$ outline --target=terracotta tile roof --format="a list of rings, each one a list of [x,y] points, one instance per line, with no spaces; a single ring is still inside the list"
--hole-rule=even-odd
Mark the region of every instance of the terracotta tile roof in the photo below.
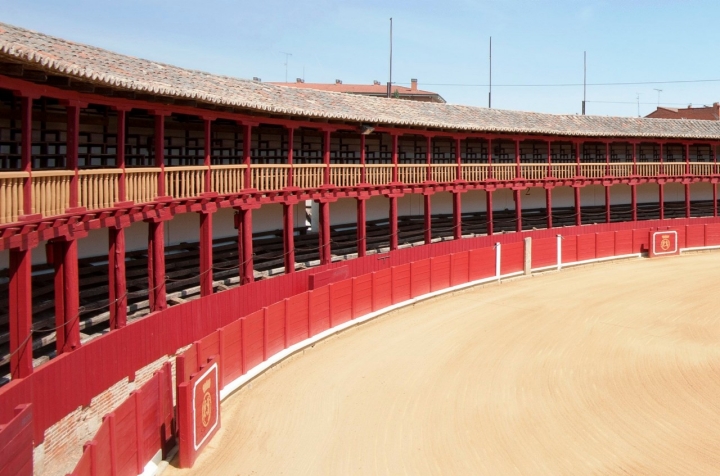
[[[317,83],[304,83],[300,82],[290,83],[269,83],[276,85],[300,89],[309,89],[356,94],[384,96],[387,92],[387,86],[380,84],[371,84]],[[440,96],[435,92],[417,89],[413,89],[410,87],[395,85],[392,89],[393,93],[396,89],[401,96]]]
[[[483,132],[538,134],[569,136],[684,138],[702,139],[720,139],[720,121],[673,120],[548,114],[502,110],[427,102],[405,101],[315,90],[293,88],[195,71],[115,53],[96,47],[80,44],[0,23],[0,57],[21,62],[36,68],[105,86],[203,102],[238,107],[262,112],[385,125],[422,127]]]
[[[659,107],[654,111],[645,117],[651,118],[674,119],[712,120],[716,121],[720,120],[720,103],[716,103],[711,106],[680,108]]]

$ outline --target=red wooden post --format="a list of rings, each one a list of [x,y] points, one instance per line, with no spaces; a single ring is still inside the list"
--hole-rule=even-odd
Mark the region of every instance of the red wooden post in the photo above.
[[[392,134],[392,151],[391,155],[393,167],[392,172],[392,182],[394,183],[398,182],[398,148],[399,134]]]
[[[76,172],[70,177],[69,208],[75,208],[79,206],[79,193],[78,189],[79,183],[78,160],[79,128],[79,124],[80,108],[78,104],[73,103],[66,106],[67,118],[66,149],[67,165],[67,169]]]
[[[287,187],[294,187],[293,166],[292,168],[293,160],[294,134],[294,127],[287,127],[288,139],[287,164],[288,164]],[[293,265],[293,272],[294,270],[294,263]]]
[[[516,232],[522,232],[522,213],[521,194],[521,190],[514,190],[514,196],[516,216]]]
[[[360,156],[361,170],[361,174],[360,183],[367,183],[366,170],[366,135],[361,133],[360,138]]]
[[[118,107],[117,112],[117,128],[116,151],[116,167],[123,171],[118,177],[118,198],[121,203],[127,200],[126,181],[126,150],[126,122],[127,110]]]
[[[357,247],[358,257],[362,257],[366,255],[366,250],[367,246],[366,239],[366,197],[357,197],[357,224],[356,228],[357,232]]]
[[[516,179],[522,178],[522,175],[520,161],[520,141],[519,139],[515,139],[515,149],[516,171]]]
[[[453,235],[454,239],[462,239],[462,216],[461,193],[457,192],[453,192]]]
[[[240,276],[241,284],[246,284],[254,281],[253,241],[252,236],[252,209],[246,208],[238,208],[238,235],[240,266]]]
[[[456,172],[456,180],[463,180],[462,168],[461,147],[461,138],[455,138],[455,153],[457,169]]]
[[[203,164],[206,168],[204,176],[204,192],[208,192],[212,191],[212,175],[211,166],[212,144],[212,119],[207,117],[203,117],[204,133],[204,159]]]
[[[548,166],[547,172],[547,176],[549,177],[553,177],[552,166],[551,156],[552,154],[552,142],[548,140],[547,143]]]
[[[718,216],[717,195],[717,183],[713,183],[713,188],[712,186],[713,192],[713,217],[717,217]]]
[[[323,265],[331,263],[330,223],[330,203],[324,200],[319,202],[319,238],[320,242],[319,244],[320,248],[319,252],[321,264]]]
[[[659,189],[659,219],[664,219],[664,184],[658,183]]]
[[[427,165],[426,174],[426,181],[433,181],[432,166],[432,136],[426,136],[426,167]]]
[[[25,249],[11,248],[10,253],[9,273],[10,273],[8,310],[9,314],[10,348],[11,357],[10,368],[11,379],[25,378],[33,372],[32,355],[32,293],[31,276],[32,268],[31,249]]]
[[[164,240],[164,222],[160,219],[148,220],[149,229],[148,244],[148,284],[150,308],[150,312],[160,311],[167,308],[166,295],[165,263]]]
[[[33,97],[22,96],[21,99],[21,165],[22,171],[27,172],[28,176],[24,178],[23,187],[23,214],[28,215],[32,214],[32,180],[31,176],[32,172],[32,113]]]
[[[253,188],[252,179],[251,163],[252,161],[251,153],[252,137],[252,124],[247,123],[243,125],[243,163],[245,167],[244,180],[244,188],[249,189]]]
[[[606,223],[610,223],[611,221],[611,215],[610,194],[610,186],[605,186],[605,207]]]
[[[108,228],[109,234],[109,289],[110,311],[110,329],[117,329],[125,326],[127,322],[127,301],[126,270],[125,255],[126,251],[125,236],[125,231],[123,226],[115,227],[112,226]]]
[[[154,154],[154,166],[161,169],[158,175],[157,193],[159,197],[165,197],[165,175],[164,152],[165,145],[164,136],[164,120],[166,113],[163,111],[159,112],[155,112],[155,131]]]
[[[581,200],[580,187],[574,187],[574,197],[576,220],[575,222],[578,227],[582,224],[581,207]]]
[[[65,321],[64,271],[64,257],[65,243],[59,240],[49,241],[46,249],[49,261],[52,261],[54,272],[54,290],[55,312],[55,327],[58,329],[56,333],[56,353],[61,354],[65,346],[65,332],[63,332]]]
[[[199,271],[201,296],[210,296],[213,292],[213,211],[209,210],[204,210],[199,212],[200,226],[199,246],[200,250],[200,267]]]
[[[389,213],[390,235],[390,250],[394,250],[398,249],[398,217],[397,196],[389,196]]]
[[[428,193],[423,194],[424,208],[424,240],[425,244],[431,244],[432,240],[432,216],[431,199],[432,195]]]
[[[633,164],[632,169],[632,173],[634,176],[637,175],[637,143],[633,142],[632,145],[632,162]]]
[[[575,147],[576,165],[576,176],[581,176],[581,142],[577,141],[575,142],[574,143]]]
[[[323,162],[325,166],[324,170],[323,181],[323,185],[330,185],[330,166],[331,144],[331,132],[328,128],[323,131]]]
[[[549,229],[553,227],[552,206],[552,192],[551,194],[552,189],[548,187],[545,189],[546,199],[547,221],[547,228]]]
[[[684,186],[685,197],[685,214],[686,218],[690,218],[691,216],[691,207],[690,184],[686,183]]]
[[[492,195],[492,191],[486,189],[486,205],[487,227],[487,235],[493,235],[494,230],[493,217],[493,208]]]
[[[294,203],[283,203],[283,233],[284,265],[286,274],[293,273],[295,270],[295,259],[294,236]]]
[[[632,221],[637,221],[638,217],[637,202],[637,185],[631,185],[631,201],[632,217]]]
[[[76,349],[80,347],[79,316],[79,284],[78,261],[78,239],[69,239],[64,243],[63,266],[64,311],[64,324],[63,328],[65,336],[63,352],[67,352]]]

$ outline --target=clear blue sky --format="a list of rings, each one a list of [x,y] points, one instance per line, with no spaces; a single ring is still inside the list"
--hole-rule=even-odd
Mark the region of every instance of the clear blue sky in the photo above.
[[[388,41],[389,17],[394,19],[394,80],[402,84],[417,77],[420,87],[438,92],[450,103],[487,106],[488,38],[493,36],[493,107],[556,113],[580,113],[583,87],[501,87],[508,84],[582,83],[583,51],[588,53],[588,83],[665,81],[709,79],[720,80],[718,27],[719,1],[641,0],[552,0],[502,1],[498,0],[336,1],[125,0],[121,1],[91,0],[0,0],[1,21],[132,55],[214,73],[247,78],[257,76],[266,81],[285,81],[285,52],[292,53],[287,74],[291,81],[304,74],[306,82],[333,82],[336,78],[348,83],[370,83],[375,79],[385,82],[388,77]],[[637,116],[636,93],[640,94],[640,113],[644,115],[654,110],[659,95],[654,89],[661,89],[660,102],[669,106],[702,105],[720,101],[720,81],[712,82],[588,87],[588,102],[588,114]]]

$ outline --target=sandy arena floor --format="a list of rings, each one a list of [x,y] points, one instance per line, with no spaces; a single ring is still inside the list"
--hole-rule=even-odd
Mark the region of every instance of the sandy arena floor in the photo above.
[[[190,472],[169,467],[164,475],[285,475],[408,474],[561,475],[618,474],[683,475],[720,474],[720,253],[701,253],[674,258],[626,261],[568,270],[478,288],[423,303],[380,318],[320,343],[272,370],[226,400],[222,406],[223,427]]]

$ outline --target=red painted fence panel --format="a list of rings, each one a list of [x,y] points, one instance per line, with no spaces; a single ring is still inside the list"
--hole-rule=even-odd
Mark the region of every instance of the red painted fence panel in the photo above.
[[[97,462],[95,466],[96,471],[95,476],[112,476],[113,472],[112,454],[110,428],[110,420],[105,419],[93,439],[94,447],[94,457]]]
[[[353,292],[351,279],[347,279],[330,285],[330,313],[331,327],[344,323],[352,319],[352,294]]]
[[[243,374],[242,363],[242,325],[240,319],[222,328],[221,339],[221,356],[222,380],[226,383],[230,382],[238,378]]]
[[[265,313],[265,360],[285,348],[285,301],[273,304],[267,307]]]
[[[561,255],[562,263],[572,263],[578,261],[577,252],[577,237],[573,236],[563,235],[561,243]]]
[[[596,258],[604,258],[613,256],[615,253],[615,232],[603,232],[596,235]]]
[[[438,256],[431,259],[431,270],[430,274],[431,290],[432,292],[439,290],[444,289],[450,286],[450,255]]]
[[[392,303],[391,269],[390,268],[378,271],[373,273],[373,311],[378,310],[390,306]]]
[[[423,260],[410,263],[411,269],[411,296],[416,297],[430,292],[430,259],[425,259]]]
[[[398,303],[411,299],[411,268],[410,264],[403,264],[405,265],[396,266],[391,268],[392,278],[392,303]]]
[[[633,254],[633,235],[631,230],[615,231],[615,249],[616,255],[620,256],[629,254]]]
[[[242,319],[242,341],[243,363],[243,374],[249,370],[263,361],[264,349],[264,311],[260,310],[249,315]]]
[[[555,266],[557,263],[557,238],[541,238],[539,239],[533,239],[532,244],[532,255],[531,257],[533,269],[542,268],[550,266]]]
[[[372,286],[373,274],[366,274],[353,279],[353,318],[361,317],[372,312],[373,292]]]
[[[595,242],[596,236],[595,234],[587,234],[583,235],[577,235],[577,261],[582,261],[591,260],[596,258],[596,246]]]
[[[720,224],[706,224],[706,233],[705,246],[720,246]]]
[[[309,300],[309,293],[305,292],[298,295],[291,297],[286,300],[286,323],[287,327],[286,329],[287,345],[289,346],[306,339],[310,336],[309,331],[309,310],[308,306]]]
[[[324,286],[314,290],[309,295],[309,315],[310,335],[313,336],[329,328],[330,323],[329,290],[329,286]]]
[[[117,476],[135,476],[138,474],[137,469],[137,438],[135,408],[135,398],[129,398],[114,411],[115,417],[115,439],[117,447],[116,461],[117,463]]]
[[[33,416],[31,404],[18,405],[14,410],[15,414],[12,419],[0,426],[0,476],[33,476],[33,431],[32,422]]]
[[[496,250],[494,246],[489,246],[491,247],[473,250],[469,251],[469,279],[472,281],[491,277],[495,275],[496,267]]]
[[[504,275],[516,272],[523,271],[524,265],[523,261],[524,259],[524,244],[522,241],[513,243],[505,244],[501,245],[501,274]]]
[[[466,283],[469,281],[469,256],[468,252],[459,252],[451,255],[451,262],[450,266],[451,272],[450,285],[454,286]]]

